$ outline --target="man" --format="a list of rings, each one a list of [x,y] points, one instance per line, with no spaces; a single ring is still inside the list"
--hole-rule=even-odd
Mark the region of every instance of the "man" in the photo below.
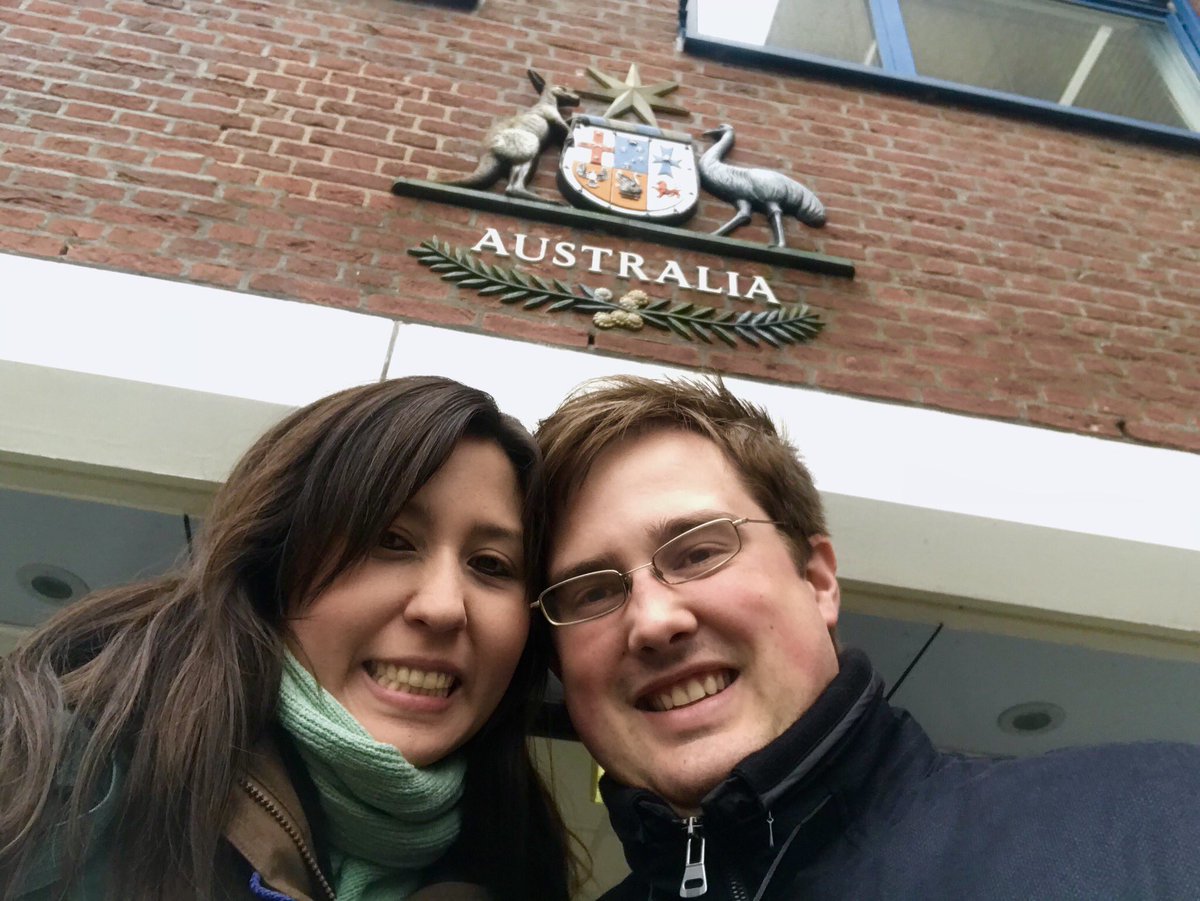
[[[861,899],[1200,898],[1200,750],[1190,746],[1149,744],[1070,751],[1017,761],[967,758],[937,752],[915,721],[883,701],[881,681],[861,652],[838,651],[834,634],[840,608],[835,555],[812,478],[764,412],[735,398],[722,384],[622,378],[569,398],[539,429],[550,484],[551,532],[546,587],[537,603],[549,621],[570,716],[583,742],[606,771],[600,787],[633,874],[605,899]]]

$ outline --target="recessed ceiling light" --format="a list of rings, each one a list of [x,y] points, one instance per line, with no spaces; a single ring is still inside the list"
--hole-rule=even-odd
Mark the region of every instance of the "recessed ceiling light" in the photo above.
[[[74,573],[61,567],[42,563],[31,563],[20,567],[16,573],[17,581],[25,592],[37,600],[57,604],[65,604],[78,599],[90,590],[84,580]]]
[[[1038,735],[1051,731],[1061,725],[1066,716],[1065,711],[1059,706],[1049,702],[1036,701],[1015,705],[1003,711],[997,719],[997,725],[1005,732],[1024,735]]]

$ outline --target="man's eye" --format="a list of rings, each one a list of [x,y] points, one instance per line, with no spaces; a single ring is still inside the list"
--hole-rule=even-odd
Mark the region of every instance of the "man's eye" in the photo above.
[[[720,553],[720,549],[707,545],[701,545],[687,548],[682,557],[682,562],[686,565],[691,565],[702,564],[709,561]]]
[[[604,583],[580,586],[577,590],[572,593],[570,598],[572,606],[579,608],[609,604],[621,590],[622,586]]]
[[[379,542],[379,547],[384,550],[393,551],[406,551],[413,550],[413,544],[402,534],[393,530],[389,530],[382,535]]]
[[[660,564],[663,568],[677,572],[686,572],[696,570],[704,567],[727,552],[725,548],[712,543],[702,543],[673,548],[665,557]]]
[[[481,574],[492,578],[503,579],[515,578],[517,574],[516,568],[506,559],[497,555],[485,554],[474,557],[471,562],[472,567]]]

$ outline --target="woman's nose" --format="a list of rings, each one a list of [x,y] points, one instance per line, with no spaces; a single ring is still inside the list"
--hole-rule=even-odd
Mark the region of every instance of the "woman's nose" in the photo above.
[[[435,631],[450,631],[463,627],[466,622],[466,587],[462,570],[457,560],[446,557],[438,557],[428,561],[417,576],[417,584],[410,586],[410,594],[404,608],[404,616],[407,621],[421,624]]]

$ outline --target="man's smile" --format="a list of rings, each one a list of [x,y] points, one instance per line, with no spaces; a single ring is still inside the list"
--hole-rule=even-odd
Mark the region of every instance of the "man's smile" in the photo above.
[[[672,684],[658,687],[643,694],[635,704],[639,709],[663,712],[689,705],[724,691],[737,677],[737,672],[727,669],[720,669],[704,673],[693,674],[678,680]]]

